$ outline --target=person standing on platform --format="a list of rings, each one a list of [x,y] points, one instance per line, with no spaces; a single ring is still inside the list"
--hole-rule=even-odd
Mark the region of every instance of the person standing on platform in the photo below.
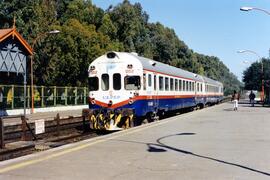
[[[252,90],[249,95],[250,102],[252,107],[254,107],[255,97],[255,95]]]
[[[232,96],[231,101],[233,101],[233,105],[234,111],[237,111],[238,109],[238,102],[240,97],[238,93],[234,90],[234,92]]]

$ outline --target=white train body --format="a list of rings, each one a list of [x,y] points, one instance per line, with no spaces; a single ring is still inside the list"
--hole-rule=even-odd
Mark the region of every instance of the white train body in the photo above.
[[[102,109],[117,110],[128,109],[132,110],[135,116],[140,117],[146,116],[152,114],[185,108],[199,106],[203,107],[207,104],[220,102],[223,97],[223,86],[220,82],[162,63],[146,58],[138,56],[134,53],[116,52],[110,52],[93,61],[89,68],[89,110],[95,110]]]

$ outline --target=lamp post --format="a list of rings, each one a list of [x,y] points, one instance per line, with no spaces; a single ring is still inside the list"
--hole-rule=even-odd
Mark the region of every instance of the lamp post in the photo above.
[[[38,41],[40,39],[43,37],[44,37],[49,34],[56,34],[60,32],[59,30],[54,30],[52,31],[46,32],[38,34],[36,38],[34,39],[31,48],[32,46],[33,53],[30,58],[31,60],[31,73],[30,71],[31,77],[31,113],[34,113],[34,91],[33,76],[33,67],[34,51],[34,47],[35,45]]]
[[[262,81],[261,90],[262,88],[261,95],[261,100],[263,104],[264,102],[264,74],[263,61],[260,55],[254,51],[250,50],[240,50],[236,52],[239,53],[251,53],[255,55],[259,58],[259,60],[261,63],[261,69],[262,77]]]
[[[240,10],[243,11],[248,11],[255,10],[260,11],[268,15],[270,15],[270,12],[264,9],[259,8],[255,7],[241,7]],[[254,51],[247,51],[255,54],[260,58],[262,66],[262,92],[261,97],[262,95],[261,99],[263,103],[264,100],[264,81],[263,66],[263,62],[260,56],[259,57],[257,53],[254,53]]]
[[[241,7],[240,10],[243,11],[247,11],[256,10],[261,11],[269,15],[270,15],[270,12],[266,10],[260,8],[254,7]]]

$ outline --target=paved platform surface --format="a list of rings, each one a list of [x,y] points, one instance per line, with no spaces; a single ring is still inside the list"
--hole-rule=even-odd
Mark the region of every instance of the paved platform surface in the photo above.
[[[270,179],[270,120],[269,116],[270,108],[258,107],[250,107],[245,104],[241,104],[238,111],[233,111],[231,103],[225,103],[220,105],[163,120],[131,129],[65,146],[47,151],[42,152],[9,161],[0,162],[0,179],[7,180],[31,180],[29,179],[41,180],[53,179],[57,180],[86,179],[109,180],[113,179],[128,180],[148,179],[159,180],[173,180],[186,179],[211,180],[252,179],[250,180]]]

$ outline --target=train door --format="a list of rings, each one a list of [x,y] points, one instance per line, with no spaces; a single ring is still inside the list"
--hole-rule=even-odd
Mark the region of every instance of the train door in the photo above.
[[[195,90],[195,101],[197,101],[197,81],[195,81],[195,86],[194,84],[195,88],[194,86]]]
[[[147,107],[146,112],[148,116],[147,115],[148,122],[150,122],[154,121],[156,117],[156,113],[158,104],[157,99],[157,78],[155,74],[150,72],[145,74],[146,80],[146,85],[147,103]]]
[[[156,81],[155,77],[153,73],[148,73],[147,76],[147,95],[149,100],[148,101],[148,108],[149,112],[155,112],[156,104],[156,95],[157,97],[156,88]]]
[[[157,113],[159,105],[158,92],[157,81],[157,77],[156,73],[154,73],[153,78],[153,87],[154,101],[154,107],[155,113]]]

